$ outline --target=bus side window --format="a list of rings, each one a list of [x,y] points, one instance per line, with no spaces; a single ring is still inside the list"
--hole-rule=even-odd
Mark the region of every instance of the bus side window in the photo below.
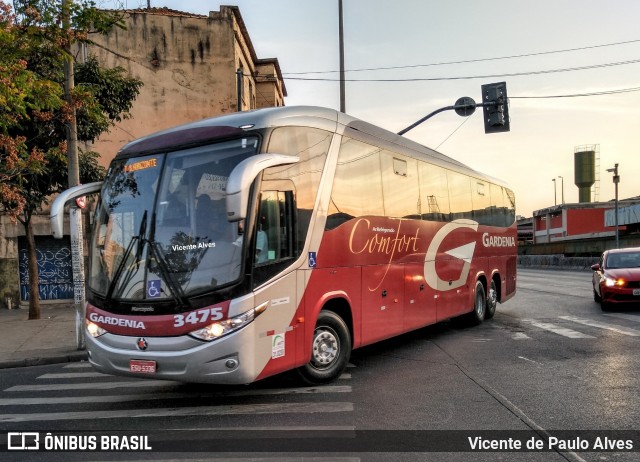
[[[290,263],[292,259],[297,258],[296,241],[296,219],[294,195],[293,191],[262,191],[261,194],[255,233],[255,253],[254,260],[256,268],[261,270],[256,273],[257,281],[263,281],[283,268]]]

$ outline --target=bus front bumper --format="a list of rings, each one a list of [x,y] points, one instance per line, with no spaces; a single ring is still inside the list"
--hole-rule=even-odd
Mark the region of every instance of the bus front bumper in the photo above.
[[[255,380],[260,371],[256,369],[253,358],[255,332],[253,323],[229,335],[210,342],[201,341],[187,335],[175,337],[141,337],[117,335],[108,333],[95,338],[87,333],[86,342],[89,360],[93,367],[102,373],[151,379],[170,380],[184,382],[226,384],[246,384]]]

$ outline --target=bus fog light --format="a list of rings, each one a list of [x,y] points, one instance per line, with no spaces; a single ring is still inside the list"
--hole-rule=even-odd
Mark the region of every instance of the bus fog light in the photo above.
[[[87,332],[91,337],[96,338],[105,334],[107,331],[101,327],[94,323],[88,320],[87,319],[86,324]]]

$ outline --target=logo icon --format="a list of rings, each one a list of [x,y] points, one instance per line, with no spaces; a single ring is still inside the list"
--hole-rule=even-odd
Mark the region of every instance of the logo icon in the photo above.
[[[136,342],[136,345],[139,350],[143,351],[147,350],[148,346],[148,343],[146,339],[141,337],[142,338],[138,338]]]
[[[147,283],[147,294],[148,298],[156,298],[160,297],[161,293],[161,281],[159,280],[149,280]]]
[[[424,270],[424,274],[425,280],[431,288],[441,291],[446,291],[456,289],[464,285],[468,276],[476,244],[476,242],[470,242],[449,250],[444,253],[464,262],[460,276],[457,280],[449,282],[441,279],[436,270],[436,257],[439,251],[440,246],[446,237],[451,233],[460,228],[468,228],[476,232],[479,224],[473,220],[459,219],[446,224],[435,235],[425,255]]]
[[[40,436],[38,432],[10,432],[7,434],[8,438],[7,450],[39,450],[39,436]]]

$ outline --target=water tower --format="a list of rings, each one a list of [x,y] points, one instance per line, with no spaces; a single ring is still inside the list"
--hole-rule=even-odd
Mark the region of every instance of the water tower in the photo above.
[[[591,202],[591,188],[596,181],[596,149],[591,146],[582,146],[576,148],[574,154],[574,165],[575,183],[579,190],[579,203]]]

